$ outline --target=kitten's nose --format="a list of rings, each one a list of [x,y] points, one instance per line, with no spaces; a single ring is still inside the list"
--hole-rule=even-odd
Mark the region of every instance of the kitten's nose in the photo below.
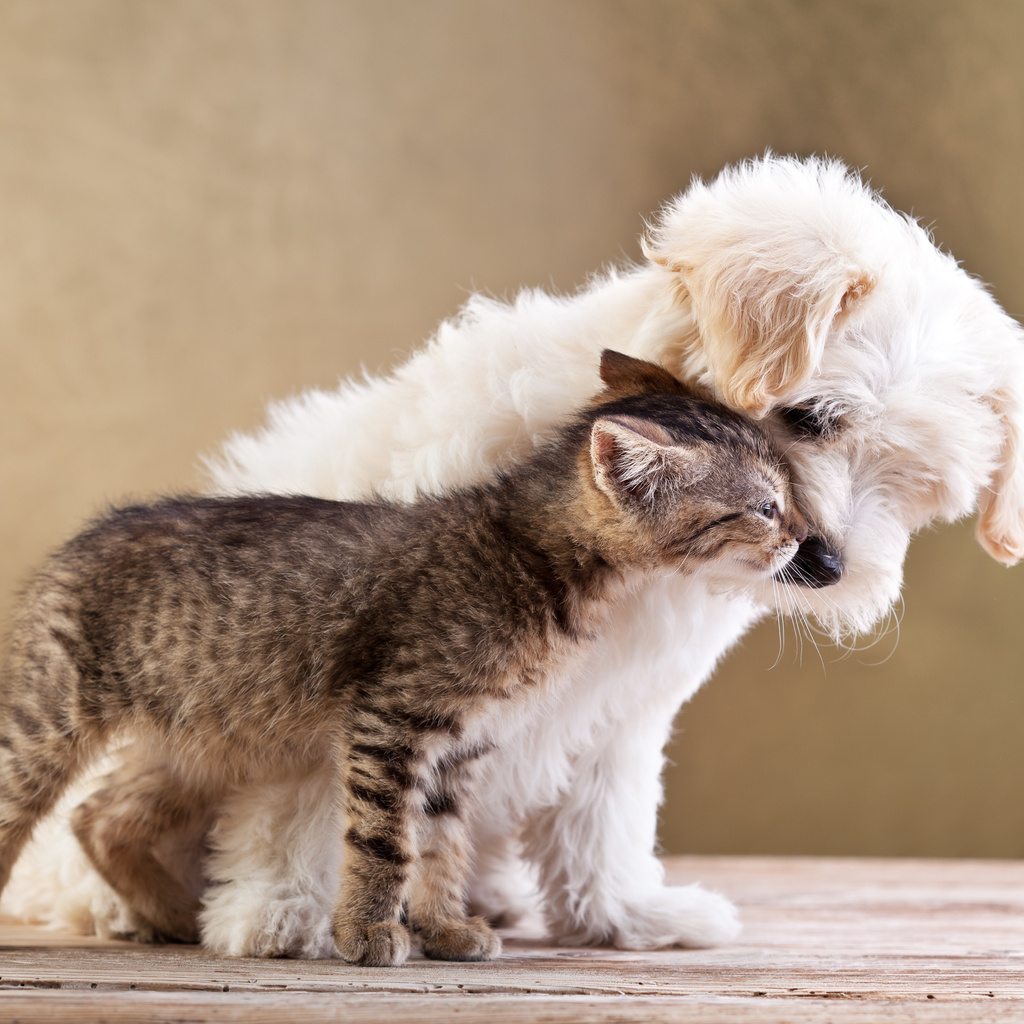
[[[802,541],[796,554],[775,576],[777,581],[815,588],[820,588],[838,583],[843,576],[844,566],[840,552],[822,537],[808,536]]]

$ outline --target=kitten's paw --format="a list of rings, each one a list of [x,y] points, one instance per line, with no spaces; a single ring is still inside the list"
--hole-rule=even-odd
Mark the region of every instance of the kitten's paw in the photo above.
[[[335,925],[334,936],[338,954],[349,963],[371,967],[400,966],[408,957],[411,946],[409,934],[404,926],[395,922],[379,922],[370,925],[342,924]]]
[[[200,941],[199,923],[200,903],[195,897],[183,890],[177,891],[164,891],[158,899],[154,891],[139,893],[140,901],[144,899],[146,904],[139,912],[139,916],[151,924],[154,941],[162,943],[181,943],[194,944]]]
[[[502,946],[501,939],[481,916],[459,921],[452,921],[441,927],[423,929],[419,934],[424,955],[433,959],[455,961],[481,961],[493,959],[501,953]]]
[[[616,922],[614,945],[626,949],[648,949],[675,945],[696,948],[710,947],[733,941],[742,930],[736,909],[731,902],[719,894],[705,890],[698,883],[682,887],[665,887],[653,892],[644,899],[626,902],[622,921]]]

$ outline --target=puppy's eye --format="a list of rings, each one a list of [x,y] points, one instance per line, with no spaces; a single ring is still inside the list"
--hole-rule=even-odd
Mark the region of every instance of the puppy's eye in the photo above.
[[[769,520],[773,520],[778,517],[779,513],[776,501],[769,501],[762,504],[758,510],[763,517]]]
[[[792,407],[783,407],[778,410],[781,417],[796,432],[810,438],[825,440],[835,436],[840,428],[838,420],[824,413],[812,404],[806,404]]]

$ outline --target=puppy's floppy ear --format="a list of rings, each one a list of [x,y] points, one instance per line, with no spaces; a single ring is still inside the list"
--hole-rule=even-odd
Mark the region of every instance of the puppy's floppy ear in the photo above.
[[[698,328],[702,347],[717,389],[728,404],[757,417],[766,413],[779,398],[799,386],[818,367],[829,329],[852,315],[875,285],[876,277],[857,251],[864,225],[842,221],[848,208],[863,211],[863,201],[850,205],[849,194],[866,191],[863,185],[836,163],[767,157],[726,171],[709,187],[698,181],[669,207],[643,247],[648,258],[675,274],[680,301],[689,300]]]
[[[681,446],[657,423],[632,416],[599,417],[592,426],[590,452],[597,486],[619,506],[651,506],[657,493],[668,490],[673,491],[690,486],[704,477],[711,468],[709,453],[700,446]]]
[[[989,401],[999,416],[1004,435],[1004,439],[997,468],[988,486],[979,497],[979,516],[976,528],[976,537],[984,549],[995,559],[1007,565],[1015,565],[1024,555],[1024,405],[1018,397],[1003,390]]]
[[[766,413],[786,391],[792,391],[810,377],[820,363],[828,330],[834,322],[874,285],[869,275],[854,277],[842,271],[829,281],[819,281],[817,289],[807,288],[807,281],[782,269],[766,268],[754,259],[744,273],[722,274],[722,268],[706,264],[694,267],[683,274],[694,303],[704,349],[718,388],[727,404],[758,417]]]

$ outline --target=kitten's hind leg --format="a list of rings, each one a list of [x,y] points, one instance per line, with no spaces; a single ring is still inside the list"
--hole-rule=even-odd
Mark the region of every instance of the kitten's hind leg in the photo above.
[[[52,808],[85,760],[79,744],[63,736],[47,722],[25,707],[0,707],[0,822],[0,893],[5,887],[15,863],[38,821]]]
[[[186,785],[161,762],[154,760],[146,762],[131,757],[102,780],[101,786],[72,812],[72,829],[102,878],[121,896],[130,909],[154,927],[158,938],[198,942],[199,899],[160,862],[154,851],[169,834],[202,833],[211,821],[213,805],[210,796]]]
[[[501,953],[501,941],[483,917],[468,918],[465,909],[467,879],[469,870],[468,837],[465,818],[469,811],[467,793],[476,752],[470,757],[450,755],[439,762],[433,786],[427,792],[419,818],[418,841],[418,860],[409,903],[410,922],[419,936],[424,954],[430,958],[457,961],[479,961],[492,959]]]
[[[45,607],[30,606],[16,621],[12,631],[12,644],[0,678],[0,893],[6,885],[16,861],[39,819],[52,809],[70,782],[83,769],[105,732],[97,717],[83,711],[76,699],[81,680],[70,650],[77,642],[73,624],[63,619],[54,620]]]

